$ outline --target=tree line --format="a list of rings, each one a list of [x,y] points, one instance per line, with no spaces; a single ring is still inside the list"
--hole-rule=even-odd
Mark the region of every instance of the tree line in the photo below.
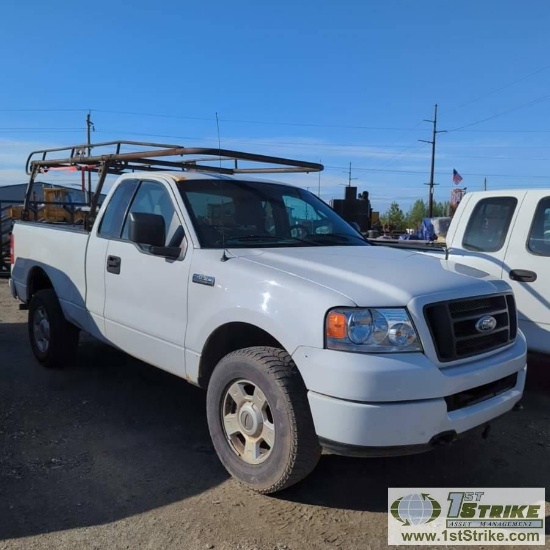
[[[396,201],[392,202],[389,208],[384,214],[380,215],[380,221],[382,225],[392,226],[395,230],[402,231],[406,229],[417,229],[419,228],[423,218],[428,217],[428,206],[425,201],[421,199],[417,199],[406,214],[405,214]],[[449,202],[434,202],[433,207],[433,217],[438,217],[447,216],[449,211]]]

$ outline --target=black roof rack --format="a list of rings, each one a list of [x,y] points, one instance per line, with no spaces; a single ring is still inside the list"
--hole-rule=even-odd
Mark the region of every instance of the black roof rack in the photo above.
[[[88,202],[91,208],[86,220],[86,226],[91,227],[96,213],[99,199],[107,174],[119,175],[127,172],[142,171],[195,171],[222,174],[238,174],[318,172],[324,169],[322,164],[271,156],[243,152],[218,148],[190,148],[176,145],[129,141],[113,141],[100,143],[75,145],[60,148],[46,149],[32,152],[27,159],[25,172],[31,176],[25,196],[24,216],[28,218],[29,210],[33,210],[31,203],[32,190],[36,176],[50,171],[81,171],[84,189],[84,172],[95,172],[100,174],[94,194],[88,187]]]

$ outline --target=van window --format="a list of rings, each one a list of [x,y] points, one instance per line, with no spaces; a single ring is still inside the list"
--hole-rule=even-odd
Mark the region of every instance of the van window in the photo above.
[[[550,256],[550,197],[545,197],[538,204],[530,231],[528,243],[528,249],[533,253],[537,255]]]
[[[462,244],[464,248],[472,251],[495,252],[499,250],[503,247],[510,225],[511,220],[517,204],[517,199],[514,197],[494,197],[480,200],[475,207],[466,229]]]

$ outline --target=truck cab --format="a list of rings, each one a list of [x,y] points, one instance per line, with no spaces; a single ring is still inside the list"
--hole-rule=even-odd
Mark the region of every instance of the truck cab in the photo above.
[[[550,281],[546,275],[550,267],[550,191],[546,189],[520,189],[469,193],[465,195],[452,221],[447,237],[448,257],[453,261],[471,266],[507,281],[514,291],[518,307],[520,328],[526,336],[529,348],[536,352],[550,354]]]

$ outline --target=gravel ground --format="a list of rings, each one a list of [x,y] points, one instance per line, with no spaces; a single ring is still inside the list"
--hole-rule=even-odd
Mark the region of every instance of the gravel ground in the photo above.
[[[0,549],[198,549],[239,550],[362,549],[387,547],[387,486],[454,487],[548,487],[550,479],[550,361],[533,361],[523,407],[494,422],[490,439],[468,438],[427,454],[387,459],[355,459],[324,455],[316,471],[301,484],[271,498],[249,492],[229,477],[218,461],[210,443],[205,418],[205,393],[191,385],[87,338],[82,339],[77,367],[60,373],[40,368],[31,355],[26,332],[26,312],[20,312],[8,292],[6,280],[0,280]]]

